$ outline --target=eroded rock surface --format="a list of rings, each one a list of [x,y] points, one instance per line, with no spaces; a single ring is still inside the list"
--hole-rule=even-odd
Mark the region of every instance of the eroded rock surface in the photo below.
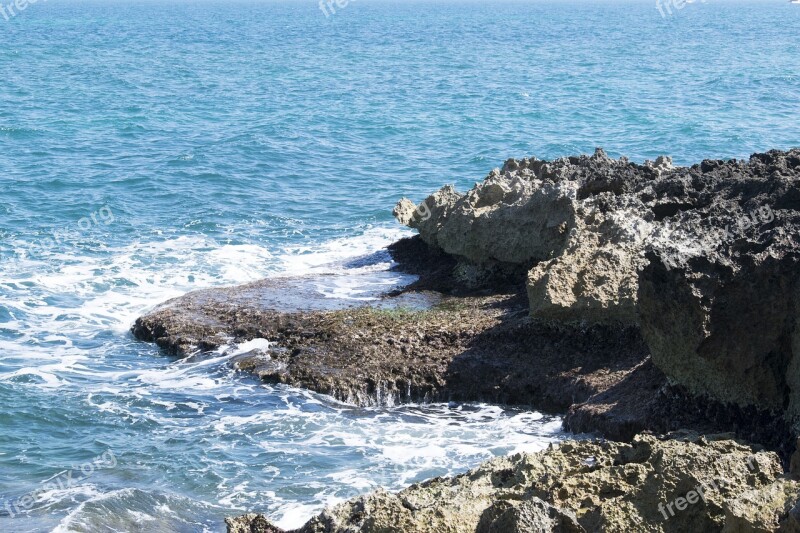
[[[589,532],[702,532],[777,531],[781,524],[791,522],[790,512],[797,497],[799,483],[785,477],[776,454],[757,450],[733,441],[693,435],[674,435],[664,441],[651,436],[637,437],[630,445],[607,442],[568,442],[542,452],[494,459],[467,473],[453,478],[438,478],[412,486],[396,494],[380,491],[328,508],[296,532],[300,533],[366,533]],[[248,530],[231,528],[232,533]],[[254,519],[243,517],[245,523]]]
[[[639,324],[655,365],[675,384],[712,401],[771,412],[795,422],[800,421],[800,353],[798,263],[800,259],[800,150],[754,154],[749,161],[706,161],[691,167],[674,167],[666,157],[640,166],[624,159],[612,160],[599,150],[592,156],[571,157],[553,161],[511,160],[464,195],[447,188],[423,201],[428,218],[420,218],[410,202],[404,202],[405,221],[430,245],[475,268],[502,263],[528,268],[527,289],[532,317],[569,322]]]
[[[648,263],[639,277],[639,299],[642,331],[652,352],[653,360],[671,379],[697,394],[706,394],[721,401],[743,406],[753,405],[780,413],[788,408],[787,415],[795,420],[800,414],[800,354],[798,340],[798,270],[800,256],[800,150],[788,153],[773,152],[753,156],[749,163],[708,164],[693,173],[696,206],[673,215],[669,223],[676,229],[667,236],[657,233],[649,244]]]
[[[394,212],[400,222],[419,230],[420,236],[426,243],[459,259],[463,269],[470,267],[491,271],[512,265],[528,272],[528,285],[532,316],[544,319],[636,323],[636,275],[644,265],[644,238],[652,231],[653,213],[635,191],[672,168],[668,159],[660,159],[657,164],[637,165],[624,159],[612,160],[599,148],[593,156],[569,157],[550,162],[534,159],[508,160],[502,169],[494,169],[486,179],[463,195],[448,185],[416,206],[406,198],[399,202]]]
[[[271,341],[270,350],[236,357],[232,363],[270,383],[281,383],[307,388],[358,405],[387,404],[414,401],[489,401],[499,403],[532,405],[549,412],[564,412],[574,401],[582,401],[620,381],[648,354],[635,328],[617,328],[598,324],[587,328],[531,321],[527,316],[527,302],[523,294],[453,297],[406,293],[364,306],[336,308],[335,304],[325,300],[327,306],[335,308],[298,311],[277,310],[269,294],[282,294],[289,302],[303,297],[292,293],[296,279],[267,281],[240,287],[194,292],[168,302],[137,320],[132,331],[140,339],[155,342],[170,354],[185,357],[199,350],[215,350],[227,344],[262,338]],[[427,304],[415,309],[406,306],[421,299]]]

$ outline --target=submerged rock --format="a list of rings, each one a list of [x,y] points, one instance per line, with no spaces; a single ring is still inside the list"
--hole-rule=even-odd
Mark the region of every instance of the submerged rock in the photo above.
[[[663,441],[651,436],[637,437],[630,445],[610,442],[567,442],[539,453],[515,455],[494,459],[467,473],[451,478],[438,478],[412,486],[396,494],[380,490],[327,509],[295,532],[299,533],[392,532],[402,533],[565,532],[692,532],[777,531],[780,524],[791,521],[790,511],[798,496],[798,482],[785,477],[776,454],[756,450],[734,441],[688,435],[673,435]],[[265,518],[249,516],[238,519],[251,523]],[[234,533],[247,529],[228,529]]]

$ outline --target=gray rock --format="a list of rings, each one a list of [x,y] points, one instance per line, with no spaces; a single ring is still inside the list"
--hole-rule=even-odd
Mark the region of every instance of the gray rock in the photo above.
[[[530,533],[584,533],[585,529],[579,524],[574,512],[557,508],[536,497],[523,501],[516,505],[509,501],[498,501],[485,511],[475,533],[505,533],[509,532]]]
[[[650,179],[671,168],[669,160],[660,157],[658,166],[636,166],[624,159],[612,160],[599,148],[594,155],[560,159],[549,163],[537,160],[508,160],[501,170],[496,169],[467,193],[459,195],[451,188],[443,189],[420,204],[432,206],[429,220],[409,219],[407,213],[417,208],[404,198],[394,211],[399,221],[419,230],[421,238],[431,246],[449,254],[470,265],[491,273],[491,267],[500,264],[520,266],[529,271],[528,288],[532,316],[547,319],[635,324],[636,318],[637,274],[644,265],[644,239],[652,230],[653,214],[634,192]]]

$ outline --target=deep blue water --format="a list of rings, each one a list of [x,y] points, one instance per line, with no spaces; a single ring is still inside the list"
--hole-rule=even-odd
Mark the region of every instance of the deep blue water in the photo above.
[[[287,274],[343,271],[347,260],[374,252],[402,234],[389,215],[394,202],[404,194],[417,200],[447,182],[464,189],[511,156],[557,157],[591,151],[597,146],[639,161],[666,153],[682,164],[800,146],[800,7],[783,1],[692,3],[663,19],[654,2],[401,2],[356,0],[327,18],[314,0],[285,2],[90,2],[40,0],[0,25],[0,531],[221,531],[223,516],[245,509],[267,511],[283,525],[298,525],[325,504],[382,486],[395,489],[427,477],[464,470],[495,454],[540,448],[559,435],[559,421],[536,413],[485,406],[417,406],[358,409],[298,390],[265,386],[228,371],[222,352],[211,360],[173,361],[127,334],[133,319],[153,305],[189,290]],[[382,283],[401,282],[372,264],[363,275]],[[357,297],[358,287],[344,283],[328,292]]]

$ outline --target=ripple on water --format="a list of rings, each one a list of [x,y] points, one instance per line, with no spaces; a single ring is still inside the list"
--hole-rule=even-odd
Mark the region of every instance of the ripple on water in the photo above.
[[[422,405],[362,410],[299,390],[266,386],[230,371],[224,352],[177,362],[132,339],[127,330],[135,318],[156,304],[190,290],[251,282],[267,276],[343,274],[307,285],[317,301],[371,298],[377,289],[403,281],[390,272],[382,247],[404,234],[392,229],[391,208],[401,195],[418,201],[447,182],[464,191],[509,157],[556,158],[602,147],[641,162],[667,152],[681,164],[800,145],[800,41],[800,9],[785,2],[692,3],[665,21],[651,3],[354,3],[326,19],[314,3],[228,3],[38,2],[0,30],[0,74],[6,99],[0,118],[0,531],[149,530],[155,522],[161,531],[222,531],[221,516],[247,509],[265,510],[286,526],[296,525],[324,506],[381,485],[393,489],[426,477],[462,471],[495,454],[537,448],[560,436],[560,418],[484,405]],[[111,449],[120,461],[67,491],[50,493],[37,507],[13,519],[2,508],[50,478]],[[104,207],[113,209],[114,223],[71,232],[58,246],[41,250],[41,241]]]

